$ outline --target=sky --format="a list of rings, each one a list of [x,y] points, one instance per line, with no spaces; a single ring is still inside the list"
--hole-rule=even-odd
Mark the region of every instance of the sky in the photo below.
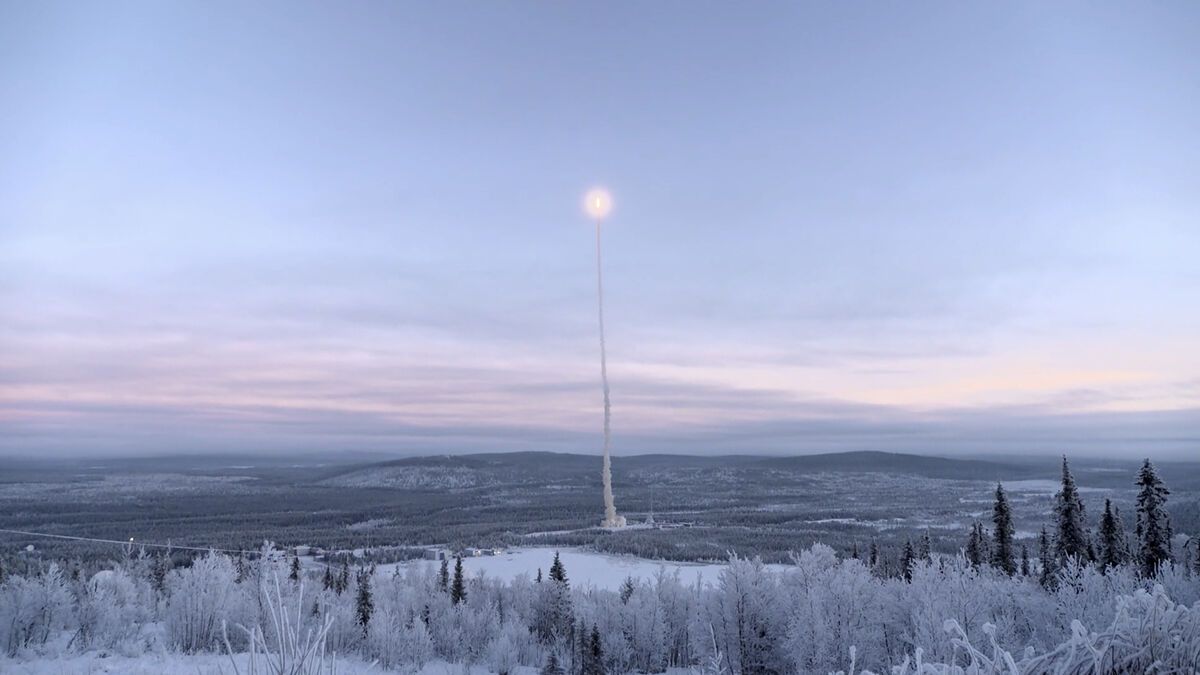
[[[1200,456],[1200,6],[1195,3],[868,3],[724,2],[251,3],[247,2],[0,3],[0,455],[85,456],[227,452],[374,451],[400,454],[525,450],[599,452],[601,417],[593,230],[579,200],[595,184],[610,188],[616,207],[602,228],[614,453],[803,453],[869,449],[953,455],[1016,453],[1175,458]]]

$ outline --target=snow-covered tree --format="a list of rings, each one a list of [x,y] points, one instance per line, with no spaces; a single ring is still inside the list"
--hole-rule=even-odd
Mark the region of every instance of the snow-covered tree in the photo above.
[[[219,553],[211,552],[193,561],[190,567],[173,570],[167,580],[168,596],[165,615],[165,625],[170,643],[182,652],[189,653],[214,647],[220,632],[222,619],[226,617],[234,601],[233,592],[235,587],[236,571],[229,558]]]
[[[538,650],[535,640],[526,626],[521,625],[515,621],[509,621],[504,624],[497,635],[488,645],[486,654],[489,667],[499,675],[507,675],[528,661],[533,661]]]
[[[620,591],[620,597],[623,604],[627,604],[635,589],[635,583],[632,576],[626,576],[622,583]]]
[[[367,569],[360,569],[356,576],[357,591],[356,596],[356,619],[365,637],[368,633],[371,619],[374,609],[374,604],[371,586],[371,572]]]
[[[549,571],[549,576],[551,580],[566,585],[568,582],[565,567],[561,561],[560,556],[558,551],[556,550],[552,564]]]
[[[542,643],[548,645],[559,645],[571,639],[576,639],[571,592],[565,567],[556,551],[547,579],[543,583],[537,584],[533,606],[534,624],[533,629]]]
[[[463,563],[461,555],[456,557],[452,585],[451,583],[450,594],[451,600],[454,605],[458,605],[466,599],[467,593],[466,587],[464,579]]]
[[[1098,556],[1098,562],[1102,568],[1117,567],[1126,563],[1127,544],[1123,526],[1114,510],[1110,499],[1106,499],[1104,509],[1099,527],[1100,541]]]
[[[997,482],[992,518],[994,526],[990,560],[991,565],[1010,576],[1014,575],[1017,569],[1014,558],[1013,541],[1015,533],[1012,516],[1011,509],[1002,485]]]
[[[605,675],[606,672],[601,637],[598,628],[593,625],[591,631],[588,635],[580,671],[582,675]]]
[[[1090,560],[1089,539],[1085,526],[1085,509],[1072,475],[1065,455],[1062,462],[1061,486],[1055,497],[1055,509],[1056,531],[1054,540],[1056,560],[1059,566],[1065,565],[1072,556],[1084,560]]]
[[[155,592],[146,581],[132,577],[122,568],[99,571],[82,586],[78,599],[78,638],[80,645],[137,652],[145,647],[146,641],[141,639],[143,630],[153,618]]]
[[[765,569],[760,558],[746,559],[731,556],[726,567],[721,572],[717,586],[706,610],[706,619],[715,631],[717,647],[725,656],[733,672],[748,675],[783,672],[785,662],[780,648],[786,629],[778,604],[780,600],[774,579]]]
[[[906,540],[902,552],[900,564],[901,566],[901,576],[907,582],[911,582],[913,568],[916,562],[916,555],[911,540]]]
[[[372,659],[377,660],[382,667],[417,672],[434,657],[434,645],[424,622],[417,617],[404,618],[394,607],[385,611],[377,612],[372,619],[372,626],[367,639],[366,655]]]
[[[350,570],[348,562],[344,562],[339,575],[336,581],[335,590],[339,595],[345,592],[350,587]]]
[[[1137,522],[1136,531],[1139,544],[1139,560],[1142,574],[1147,577],[1152,577],[1161,565],[1173,560],[1171,541],[1173,534],[1166,503],[1169,491],[1159,478],[1150,460],[1146,459],[1138,474],[1137,481],[1139,492],[1137,499]]]
[[[971,565],[977,567],[987,562],[989,557],[987,542],[987,535],[981,523],[977,522],[972,524],[965,550],[965,554],[966,558]]]
[[[1039,582],[1042,587],[1048,590],[1052,589],[1055,584],[1055,580],[1058,567],[1053,545],[1045,527],[1042,527],[1039,537]]]
[[[73,599],[61,569],[57,564],[51,564],[45,571],[32,577],[9,576],[0,587],[0,641],[7,655],[14,656],[23,649],[44,645],[56,631],[66,628],[71,620]]]
[[[780,581],[781,610],[786,618],[786,636],[783,644],[789,666],[786,671],[803,672],[830,672],[844,666],[848,650],[852,646],[870,662],[884,659],[886,651],[880,629],[880,617],[884,612],[883,597],[884,582],[876,579],[860,561],[848,560],[838,561],[827,546],[818,543],[794,558],[795,568],[784,573]],[[704,631],[697,631],[700,639],[706,638]]]

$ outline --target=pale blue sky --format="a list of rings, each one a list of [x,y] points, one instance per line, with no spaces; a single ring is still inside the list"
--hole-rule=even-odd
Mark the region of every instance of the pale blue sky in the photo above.
[[[798,452],[867,449],[968,453],[1017,451],[1179,456],[1200,450],[1200,12],[1196,3],[343,3],[3,3],[0,17],[0,453],[133,453],[217,450],[597,450],[600,417],[591,230],[578,205],[589,185],[607,184],[618,204],[604,236],[616,451]]]

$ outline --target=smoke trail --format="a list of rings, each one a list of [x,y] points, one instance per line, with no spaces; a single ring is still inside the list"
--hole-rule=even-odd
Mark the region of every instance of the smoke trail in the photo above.
[[[602,474],[605,509],[604,527],[620,527],[624,525],[625,518],[617,516],[612,489],[610,448],[611,422],[610,390],[607,375],[602,270],[600,219],[596,219],[597,286],[598,292],[598,309],[600,348],[600,360],[603,391],[604,420],[603,427],[603,465]]]

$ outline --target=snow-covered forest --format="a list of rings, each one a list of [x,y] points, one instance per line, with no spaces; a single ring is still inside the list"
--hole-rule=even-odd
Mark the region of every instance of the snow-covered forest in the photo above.
[[[970,528],[959,556],[932,555],[918,539],[890,562],[873,550],[841,559],[821,543],[793,555],[793,564],[777,571],[755,559],[732,555],[715,585],[702,585],[665,572],[651,581],[629,580],[616,592],[579,586],[561,562],[510,582],[466,575],[453,561],[394,571],[337,567],[304,570],[291,552],[268,545],[251,558],[210,552],[172,570],[166,558],[130,550],[107,569],[84,570],[68,561],[5,576],[0,584],[0,647],[13,663],[69,652],[219,654],[252,652],[294,656],[292,664],[324,662],[347,657],[398,671],[415,671],[432,660],[481,665],[498,674],[527,669],[585,675],[689,669],[713,673],[938,672],[1145,672],[1194,672],[1200,665],[1200,560],[1193,541],[1176,546],[1164,506],[1169,493],[1147,461],[1140,473],[1136,521],[1127,533],[1120,514],[1109,508],[1096,519],[1085,513],[1064,460],[1062,487],[1036,552],[1016,545],[1003,486],[996,487],[991,523]]]

